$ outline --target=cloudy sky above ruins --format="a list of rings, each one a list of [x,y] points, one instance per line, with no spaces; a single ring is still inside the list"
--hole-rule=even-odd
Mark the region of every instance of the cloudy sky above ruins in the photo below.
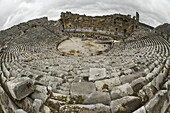
[[[170,0],[0,0],[0,29],[5,29],[19,23],[28,21],[28,20],[32,19],[46,16],[51,20],[55,20],[59,19],[60,15],[61,12],[70,11],[74,13],[77,13],[89,15],[102,15],[118,13],[126,14],[130,14],[134,16],[137,10],[140,14],[140,21],[155,27],[156,26],[160,24],[166,23],[170,23]]]

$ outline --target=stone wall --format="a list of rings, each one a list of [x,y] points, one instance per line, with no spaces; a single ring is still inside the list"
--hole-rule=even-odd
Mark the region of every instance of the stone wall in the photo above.
[[[136,17],[131,18],[131,15],[127,15],[117,14],[102,16],[94,16],[96,17],[90,16],[75,14],[73,14],[70,12],[63,13],[62,11],[61,16],[61,21],[63,25],[64,30],[67,32],[75,33],[79,32],[80,34],[85,32],[89,34],[94,34],[105,35],[103,36],[107,35],[113,38],[115,37],[113,36],[122,36],[122,37],[131,35],[135,29],[139,28],[139,13],[136,12]]]

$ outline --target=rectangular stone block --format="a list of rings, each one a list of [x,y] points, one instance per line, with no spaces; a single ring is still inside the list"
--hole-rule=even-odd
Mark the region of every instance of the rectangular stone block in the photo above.
[[[89,80],[92,81],[93,81],[105,78],[106,76],[106,69],[104,68],[90,68],[90,73]]]
[[[30,94],[34,91],[35,87],[32,80],[30,78],[26,77],[21,77],[23,78],[17,78],[13,80],[9,81],[6,83],[11,94],[14,99],[20,100],[24,98]]]

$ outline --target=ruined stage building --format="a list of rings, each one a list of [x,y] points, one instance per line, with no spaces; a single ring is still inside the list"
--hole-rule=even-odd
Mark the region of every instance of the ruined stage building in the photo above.
[[[131,19],[131,15],[127,15],[117,14],[102,16],[90,16],[75,14],[73,14],[70,12],[63,13],[62,11],[61,16],[61,21],[65,32],[66,32],[71,35],[79,34],[87,37],[93,37],[97,38],[101,36],[102,35],[106,37],[110,36],[111,37],[120,36],[124,37],[128,36],[132,34],[134,30],[139,28],[139,14],[137,11],[135,16],[132,18]]]

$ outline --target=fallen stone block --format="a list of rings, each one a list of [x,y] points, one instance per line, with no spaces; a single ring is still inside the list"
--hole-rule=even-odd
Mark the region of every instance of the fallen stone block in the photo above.
[[[32,80],[30,78],[26,77],[21,77],[23,78],[17,78],[13,80],[7,82],[7,86],[10,92],[14,99],[20,100],[26,97],[32,93],[35,89],[35,87]]]
[[[35,99],[39,99],[42,100],[43,104],[45,102],[48,97],[48,93],[47,95],[48,92],[46,87],[44,86],[36,85],[36,86],[35,90],[33,94],[31,94],[31,98]]]
[[[119,77],[114,77],[116,78],[107,79],[103,80],[95,81],[95,83],[97,90],[102,91],[106,91],[110,90],[114,87],[122,84],[121,83],[121,82]]]
[[[139,97],[131,96],[127,96],[125,97],[111,101],[111,105],[110,105],[112,113],[131,113],[141,106],[142,104],[142,103]]]
[[[169,106],[170,104],[169,105],[169,101],[168,97],[169,99],[168,91],[166,90],[161,90],[157,93],[156,94],[150,101],[149,99],[149,101],[145,106],[145,107],[147,111],[147,113],[165,113],[165,112]]]
[[[124,84],[119,86],[114,87],[111,91],[111,97],[112,101],[113,99],[117,99],[122,97],[125,96],[132,95],[134,92],[132,88],[129,83]]]
[[[152,81],[152,79],[157,75],[154,73],[148,73],[146,76],[146,80],[148,81]]]
[[[0,87],[0,104],[2,108],[5,113],[10,113],[14,112],[18,109],[16,105],[15,106],[15,102],[14,104],[13,102],[8,96],[1,86]]]
[[[43,103],[42,100],[36,99],[35,99],[32,106],[33,106],[33,111],[36,113],[40,113],[40,107],[41,107]]]
[[[70,92],[71,96],[87,96],[93,92],[96,91],[96,88],[94,83],[90,82],[79,82],[77,83],[72,83],[71,85]]]
[[[146,75],[142,72],[140,73],[138,73],[126,75],[121,76],[120,79],[121,83],[123,84],[131,82],[136,79],[140,77],[142,77]]]
[[[91,93],[83,103],[86,104],[92,104],[103,103],[101,104],[109,105],[111,101],[110,94],[106,92],[94,91],[96,92]]]
[[[44,105],[41,110],[41,113],[51,113],[51,112],[50,108]]]
[[[144,86],[141,90],[139,90],[138,95],[140,98],[141,96],[141,98],[143,102],[147,102],[149,100],[156,94],[157,90],[151,83],[148,83],[148,84]]]
[[[33,106],[33,100],[31,98],[27,97],[19,101],[17,101],[15,102],[19,108],[20,108],[29,113],[34,113]]]
[[[141,77],[131,82],[130,84],[134,92],[138,92],[146,83],[147,85],[147,82],[145,78],[146,77]]]
[[[151,84],[156,87],[157,90],[160,90],[163,85],[164,82],[168,73],[168,71],[165,67],[162,71],[164,72],[159,73],[158,76],[157,76],[152,80]]]
[[[58,85],[61,85],[59,84],[63,83],[64,80],[62,78],[54,76],[42,75],[38,75],[40,76],[36,77],[36,81],[40,82],[40,83],[44,84],[48,85],[46,84],[50,85],[50,83],[54,83]]]
[[[161,65],[158,65],[158,67],[155,67],[152,72],[153,73],[156,75],[160,73],[160,72],[163,68],[163,67],[162,63]]]
[[[2,62],[2,71],[4,72],[4,76],[8,79],[10,77],[10,73],[6,67],[4,62],[3,64]]]
[[[106,76],[106,69],[104,68],[90,68],[90,72],[89,81],[93,81],[105,78]]]
[[[126,75],[131,74],[132,74],[133,70],[132,69],[128,69],[122,72]]]

